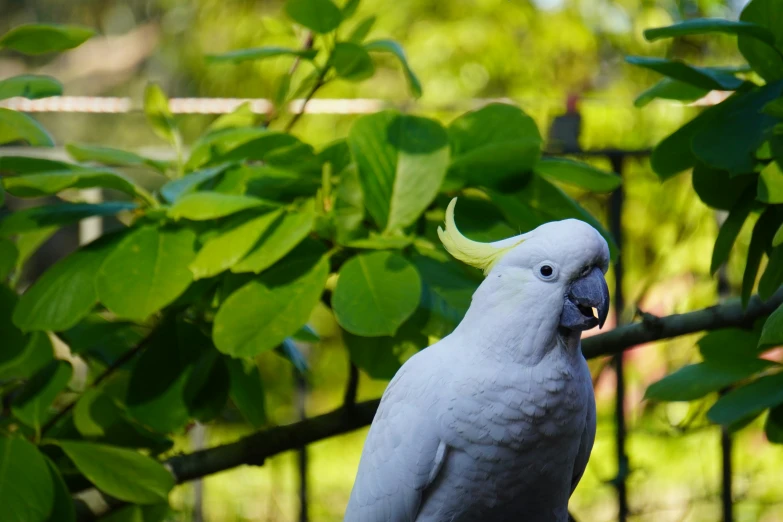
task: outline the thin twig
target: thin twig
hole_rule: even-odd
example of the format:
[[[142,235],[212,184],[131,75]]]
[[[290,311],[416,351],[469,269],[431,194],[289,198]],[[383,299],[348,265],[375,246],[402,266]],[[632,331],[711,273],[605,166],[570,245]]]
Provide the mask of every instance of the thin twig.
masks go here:
[[[344,396],[343,406],[346,410],[351,408],[356,404],[359,376],[359,371],[355,364],[349,361],[349,374]]]
[[[289,121],[284,130],[286,133],[290,132],[293,127],[305,112],[307,105],[316,93],[324,84],[324,79],[329,68],[326,64],[318,76],[314,85],[304,99],[299,112],[295,113],[293,117]]]
[[[309,31],[302,46],[302,50],[312,50],[314,43],[314,33]],[[300,65],[302,59],[301,56],[297,56],[289,69],[287,75],[290,80]],[[277,109],[276,107],[269,111],[264,122],[264,127],[268,127],[277,115]],[[284,98],[281,103],[285,101]]]

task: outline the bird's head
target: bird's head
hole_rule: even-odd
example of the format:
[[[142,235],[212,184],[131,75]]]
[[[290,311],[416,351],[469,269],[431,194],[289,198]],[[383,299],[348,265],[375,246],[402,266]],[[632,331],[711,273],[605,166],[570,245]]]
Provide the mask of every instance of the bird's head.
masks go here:
[[[455,225],[454,210],[456,202],[455,197],[447,208],[445,228],[438,228],[438,234],[445,247],[455,258],[484,271],[496,291],[493,299],[512,301],[519,301],[523,295],[526,303],[538,312],[549,316],[558,315],[558,326],[575,332],[603,326],[609,310],[609,291],[604,277],[609,263],[609,251],[607,243],[599,233],[587,223],[574,219],[546,223],[530,232],[492,243],[483,243],[470,240],[461,234]]]

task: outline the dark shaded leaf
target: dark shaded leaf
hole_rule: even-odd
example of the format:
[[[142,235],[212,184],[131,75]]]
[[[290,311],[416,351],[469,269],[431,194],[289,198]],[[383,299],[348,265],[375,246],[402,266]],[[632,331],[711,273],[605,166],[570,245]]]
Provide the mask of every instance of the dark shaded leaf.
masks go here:
[[[34,429],[38,434],[41,427],[50,416],[50,408],[55,399],[67,386],[73,374],[73,368],[69,362],[58,360],[48,364],[35,373],[25,385],[20,394],[13,400],[12,411],[15,417]]]
[[[184,399],[191,417],[203,422],[207,422],[220,415],[228,400],[231,381],[226,359],[213,348],[204,352],[194,366],[188,377],[184,390]]]
[[[115,201],[95,204],[80,203],[74,204],[69,203],[48,205],[30,208],[14,212],[0,221],[0,236],[7,236],[27,232],[36,231],[43,228],[57,225],[60,226],[76,222],[88,217],[97,216],[107,216],[117,214],[124,211],[130,211],[137,208],[137,203]],[[49,234],[55,232],[50,229]]]
[[[755,191],[752,186],[747,188],[739,200],[735,203],[724,222],[721,226],[715,244],[713,251],[711,265],[711,273],[715,273],[728,258],[735,241],[755,204]]]
[[[705,95],[710,91],[680,81],[669,78],[664,78],[637,96],[634,101],[634,105],[640,108],[645,106],[652,101],[656,99],[663,99],[687,102],[697,100]]]
[[[761,412],[766,409],[783,403],[783,373],[778,373],[771,375],[763,376],[748,384],[730,391],[716,402],[707,413],[707,417],[713,422],[724,425],[728,425]]]
[[[52,509],[49,517],[45,522],[76,522],[76,516],[73,499],[56,465],[49,459],[49,458],[45,458],[52,482],[54,495]]]
[[[49,519],[54,505],[55,497],[55,486],[45,458],[34,445],[21,437],[3,436],[0,440],[0,452],[3,464],[0,468],[0,496],[3,500],[3,520],[9,522],[43,522]]]
[[[401,45],[394,40],[382,39],[365,43],[363,47],[367,52],[384,52],[393,54],[400,63],[406,78],[410,91],[415,98],[421,97],[422,93],[422,87],[418,78],[408,63],[407,58]],[[366,30],[368,32],[373,23],[370,23]],[[361,33],[351,35],[355,38],[358,37]],[[361,26],[356,29],[365,30]]]
[[[226,171],[232,165],[228,164],[225,164],[189,173],[180,178],[168,182],[160,188],[160,193],[169,203],[173,203],[181,197],[197,190],[200,185],[218,176]]]
[[[698,399],[710,393],[718,391],[741,380],[745,379],[770,367],[773,363],[769,361],[752,358],[748,359],[739,359],[732,364],[719,364],[708,361],[684,366],[672,374],[650,385],[645,392],[645,398],[662,401],[689,401]]]
[[[677,60],[669,60],[660,58],[636,56],[629,56],[625,59],[630,64],[649,69],[671,78],[705,90],[737,90],[745,81],[732,75],[721,71],[708,68],[691,66]]]
[[[62,94],[62,84],[54,78],[49,76],[37,75],[19,75],[0,81],[0,100],[15,97],[23,97],[29,99],[38,99],[53,96],[58,96]]]
[[[749,300],[754,286],[756,282],[756,278],[763,255],[768,250],[770,242],[776,229],[780,226],[783,221],[783,214],[775,207],[767,207],[754,226],[748,251],[747,260],[743,276],[742,287],[741,293],[743,306],[747,306]]]
[[[622,180],[618,175],[598,169],[586,163],[575,161],[565,158],[543,158],[533,167],[536,173],[550,180],[576,186],[595,192],[611,192],[622,184]]]
[[[748,36],[774,46],[775,36],[766,28],[753,23],[711,18],[700,18],[680,22],[669,26],[644,30],[644,36],[649,42],[664,38],[721,33],[726,34]]]
[[[756,183],[756,177],[751,175],[731,177],[727,171],[714,169],[698,162],[693,169],[692,184],[695,191],[701,200],[707,205],[713,208],[723,210],[729,210],[734,206],[750,185]]]
[[[228,367],[231,379],[230,390],[230,398],[243,416],[253,428],[259,428],[266,424],[266,413],[263,383],[257,366],[253,363],[235,359],[227,358],[225,361]]]
[[[748,23],[754,23],[767,29],[776,37],[776,45],[772,46],[754,36],[742,35],[738,36],[738,46],[741,53],[756,72],[768,82],[772,82],[783,79],[783,41],[780,36],[783,32],[783,15],[777,0],[752,0],[744,8],[740,16],[740,21]]]

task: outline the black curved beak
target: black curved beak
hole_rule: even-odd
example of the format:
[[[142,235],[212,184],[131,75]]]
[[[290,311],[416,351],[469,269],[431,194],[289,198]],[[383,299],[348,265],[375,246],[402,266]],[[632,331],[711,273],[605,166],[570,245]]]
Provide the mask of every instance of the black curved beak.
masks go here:
[[[596,326],[600,328],[604,325],[609,311],[610,299],[607,283],[600,268],[594,267],[588,274],[574,281],[571,285],[565,300],[561,316],[560,325],[571,330],[587,330]],[[598,318],[593,313],[594,308],[597,312]]]

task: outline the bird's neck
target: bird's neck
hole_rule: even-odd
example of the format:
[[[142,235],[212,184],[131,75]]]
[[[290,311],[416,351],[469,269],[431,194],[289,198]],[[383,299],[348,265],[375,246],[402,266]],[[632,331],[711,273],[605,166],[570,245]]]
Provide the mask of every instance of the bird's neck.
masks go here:
[[[479,288],[473,298],[470,308],[454,333],[460,337],[459,345],[474,353],[485,353],[502,362],[513,362],[529,366],[537,365],[554,350],[563,350],[569,354],[577,354],[580,349],[581,332],[572,332],[559,327],[560,315],[562,308],[562,295],[521,298],[517,296],[503,296],[503,289],[494,289],[490,292],[484,292]]]

